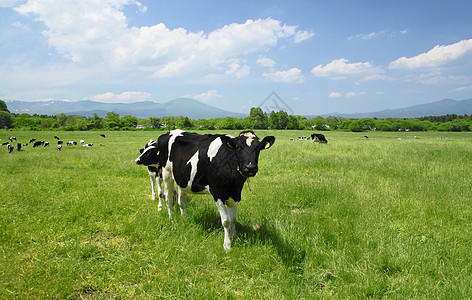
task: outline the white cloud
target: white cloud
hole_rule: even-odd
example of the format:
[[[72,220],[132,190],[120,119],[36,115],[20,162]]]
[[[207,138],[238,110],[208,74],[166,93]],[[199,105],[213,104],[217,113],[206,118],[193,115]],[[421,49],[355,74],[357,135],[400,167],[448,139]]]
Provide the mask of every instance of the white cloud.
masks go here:
[[[314,34],[314,33],[306,31],[299,31],[295,33],[295,43],[300,43],[306,40],[308,40],[315,35]]]
[[[152,95],[146,92],[132,92],[128,91],[120,94],[115,94],[111,92],[109,92],[92,96],[92,97],[89,98],[94,101],[108,103],[130,103],[147,100],[152,97]]]
[[[200,94],[194,95],[186,95],[182,97],[189,98],[194,98],[192,99],[200,100],[206,102],[210,101],[212,99],[217,98],[221,98],[222,96],[223,95],[218,94],[216,90],[210,90],[208,91]]]
[[[246,65],[242,65],[242,66],[236,61],[234,61],[229,64],[229,68],[228,69],[225,73],[227,75],[229,75],[236,78],[243,78],[248,76],[250,72],[250,67]]]
[[[220,71],[235,58],[239,59],[250,53],[263,50],[276,45],[282,40],[292,38],[298,43],[310,38],[314,34],[299,30],[297,26],[286,25],[272,18],[251,20],[241,23],[229,24],[208,33],[201,32],[189,32],[183,28],[170,29],[163,22],[151,26],[129,27],[123,10],[125,6],[133,5],[144,14],[148,8],[136,0],[88,0],[74,1],[30,0],[14,9],[21,14],[34,16],[36,20],[44,23],[46,29],[43,33],[47,39],[48,44],[61,55],[84,66],[102,64],[115,68],[137,68],[150,71],[157,77],[171,77],[196,72],[211,74],[216,70]],[[250,67],[241,66],[237,71],[230,68],[229,72],[237,76],[247,76]]]
[[[348,92],[346,95],[346,97],[351,98],[361,96],[366,94],[366,92],[362,91],[360,92]]]
[[[321,64],[313,68],[311,72],[316,76],[321,77],[328,77],[332,79],[342,79],[346,77],[346,75],[359,74],[372,73],[376,73],[380,72],[380,69],[373,66],[372,62],[365,62],[349,63],[349,60],[344,58],[335,60],[330,63],[323,66]]]
[[[353,35],[348,37],[348,40],[358,39],[365,40],[369,40],[373,38],[378,36],[380,33],[384,33],[382,32],[378,33],[376,32],[372,32],[368,34],[363,34]]]
[[[267,67],[272,67],[276,65],[276,62],[273,60],[269,58],[265,57],[259,57],[261,58],[257,59],[256,63],[260,65],[260,66]]]
[[[339,92],[332,92],[329,94],[329,98],[338,98],[342,96]]]
[[[438,45],[429,51],[410,58],[402,57],[390,63],[389,68],[392,69],[414,69],[428,67],[435,67],[443,65],[451,61],[457,60],[464,55],[468,53],[472,53],[472,39],[467,40],[463,40],[454,44],[449,45],[445,46],[445,45],[440,46]]]
[[[304,79],[304,78],[300,69],[296,68],[292,68],[292,69],[285,71],[277,71],[270,73],[263,73],[263,76],[274,82],[295,83],[302,83]]]

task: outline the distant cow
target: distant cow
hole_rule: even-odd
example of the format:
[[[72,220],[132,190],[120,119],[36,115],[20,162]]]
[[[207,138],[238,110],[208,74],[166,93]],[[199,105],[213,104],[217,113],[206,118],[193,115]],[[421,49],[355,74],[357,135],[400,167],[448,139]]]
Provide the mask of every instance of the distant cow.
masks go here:
[[[77,142],[75,141],[69,141],[68,143],[67,141],[67,146],[77,145]]]
[[[7,148],[8,146],[8,152],[10,153],[14,150],[14,146],[12,144],[8,144]]]
[[[62,144],[58,144],[57,148],[59,152],[60,151],[62,150]]]
[[[159,137],[158,141],[159,157],[159,164],[162,168],[162,173],[164,184],[164,191],[170,218],[172,213],[173,189],[173,179],[178,187],[178,202],[180,206],[182,215],[186,216],[186,193],[210,193],[213,197],[220,214],[221,220],[225,233],[223,246],[225,250],[231,250],[230,229],[233,236],[237,233],[235,229],[238,203],[241,199],[241,192],[244,184],[249,177],[255,176],[258,171],[258,162],[260,151],[269,148],[275,141],[275,137],[268,136],[261,140],[251,131],[241,132],[238,137],[220,134],[216,135],[211,134],[201,135],[180,130],[174,130]]]
[[[36,138],[34,138],[30,140],[29,143],[32,143],[36,141]]]
[[[100,134],[101,137],[105,138],[106,136],[104,134]]]
[[[61,139],[57,136],[54,136],[55,139],[59,140]]]
[[[33,145],[33,147],[39,147],[44,145],[44,141],[35,141]]]
[[[161,211],[163,206],[162,201],[163,195],[163,191],[161,186],[162,178],[162,169],[159,165],[159,158],[158,156],[159,152],[158,147],[158,143],[151,139],[145,146],[142,150],[141,148],[140,151],[141,155],[134,161],[138,164],[146,165],[148,169],[148,173],[150,177],[152,192],[151,196],[154,201],[156,197],[156,185],[158,190],[157,196],[159,200],[158,207],[158,211]]]
[[[50,142],[49,144],[49,142],[45,142],[43,146],[44,147],[49,147]]]
[[[17,140],[16,137],[12,136],[9,137],[10,142],[13,142],[14,139],[16,141]]]
[[[327,141],[324,135],[322,134],[317,134],[313,133],[315,134],[311,134],[312,143],[316,142],[323,143],[327,143]]]
[[[81,146],[83,147],[92,147],[93,145],[93,143],[88,143],[90,144],[85,144]]]
[[[21,143],[17,143],[17,150],[20,151],[22,146],[22,144]]]

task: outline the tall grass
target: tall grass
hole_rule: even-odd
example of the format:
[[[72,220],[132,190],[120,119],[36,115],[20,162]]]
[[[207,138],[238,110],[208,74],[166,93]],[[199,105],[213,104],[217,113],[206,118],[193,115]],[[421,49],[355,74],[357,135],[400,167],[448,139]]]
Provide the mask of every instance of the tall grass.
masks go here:
[[[302,131],[257,131],[258,136],[275,135],[277,139],[273,147],[261,152],[259,172],[243,190],[243,199],[239,206],[237,227],[238,235],[229,254],[223,250],[223,231],[214,201],[208,196],[189,196],[186,221],[175,211],[173,220],[169,220],[165,210],[157,212],[157,203],[151,200],[149,180],[145,168],[133,164],[139,149],[151,138],[157,138],[158,132],[106,132],[107,138],[99,138],[99,132],[56,132],[0,131],[2,142],[12,134],[24,143],[33,137],[54,142],[53,135],[60,135],[63,141],[83,139],[95,145],[91,148],[65,147],[59,153],[56,148],[33,148],[29,145],[19,152],[9,154],[4,146],[0,148],[0,298],[171,298],[204,298],[208,299],[235,298],[285,299],[360,298],[469,298],[472,293],[472,260],[470,255],[472,230],[471,151],[472,141],[470,133],[370,133],[367,140],[359,133],[327,132],[328,145],[289,140],[310,133]]]

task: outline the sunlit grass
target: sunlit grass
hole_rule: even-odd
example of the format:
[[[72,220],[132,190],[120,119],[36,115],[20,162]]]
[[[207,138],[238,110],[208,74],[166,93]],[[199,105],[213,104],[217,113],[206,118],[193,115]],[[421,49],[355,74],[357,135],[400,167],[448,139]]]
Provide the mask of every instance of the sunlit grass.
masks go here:
[[[22,151],[9,154],[4,147],[0,148],[0,271],[1,277],[0,298],[229,298],[339,298],[468,298],[472,293],[471,283],[472,215],[471,157],[472,136],[468,133],[370,133],[366,140],[363,133],[326,132],[327,146],[289,139],[310,134],[297,131],[256,131],[259,137],[275,135],[277,139],[273,147],[261,152],[259,172],[243,190],[243,197],[238,213],[237,237],[229,254],[222,249],[223,235],[219,214],[210,196],[189,196],[186,221],[175,210],[172,222],[165,211],[157,212],[157,203],[151,200],[149,180],[145,168],[133,164],[139,149],[151,138],[157,139],[159,132],[105,132],[106,138],[99,138],[100,132],[54,132],[0,131],[2,141],[13,134],[23,143],[34,137],[51,141],[51,148],[25,147]],[[90,148],[64,146],[60,153],[55,147],[53,135],[59,135],[63,141],[83,139],[95,145]]]

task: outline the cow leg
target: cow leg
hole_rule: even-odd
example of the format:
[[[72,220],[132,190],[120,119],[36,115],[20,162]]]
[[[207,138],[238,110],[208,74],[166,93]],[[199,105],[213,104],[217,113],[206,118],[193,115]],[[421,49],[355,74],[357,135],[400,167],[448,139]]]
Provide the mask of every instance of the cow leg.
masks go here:
[[[186,212],[186,193],[181,190],[183,189],[179,188],[177,193],[178,197],[177,199],[180,209],[181,215],[185,218],[187,217]]]
[[[226,251],[232,250],[231,249],[230,231],[231,221],[231,217],[229,212],[227,208],[224,203],[220,200],[219,199],[216,201],[216,205],[219,211],[221,219],[222,224],[224,228],[224,242],[223,246]]]
[[[159,201],[158,206],[158,211],[161,211],[163,206],[162,202],[163,196],[163,192],[161,184],[162,184],[162,178],[159,176],[156,177],[157,189],[158,197]]]
[[[238,203],[234,201],[231,199],[230,199],[226,201],[226,205],[227,205],[230,218],[231,222],[231,236],[234,238],[236,235],[236,227],[237,209]]]
[[[171,174],[168,174],[168,172],[163,170],[164,191],[169,217],[171,220],[172,218],[172,211],[174,199],[175,189],[173,180]]]

